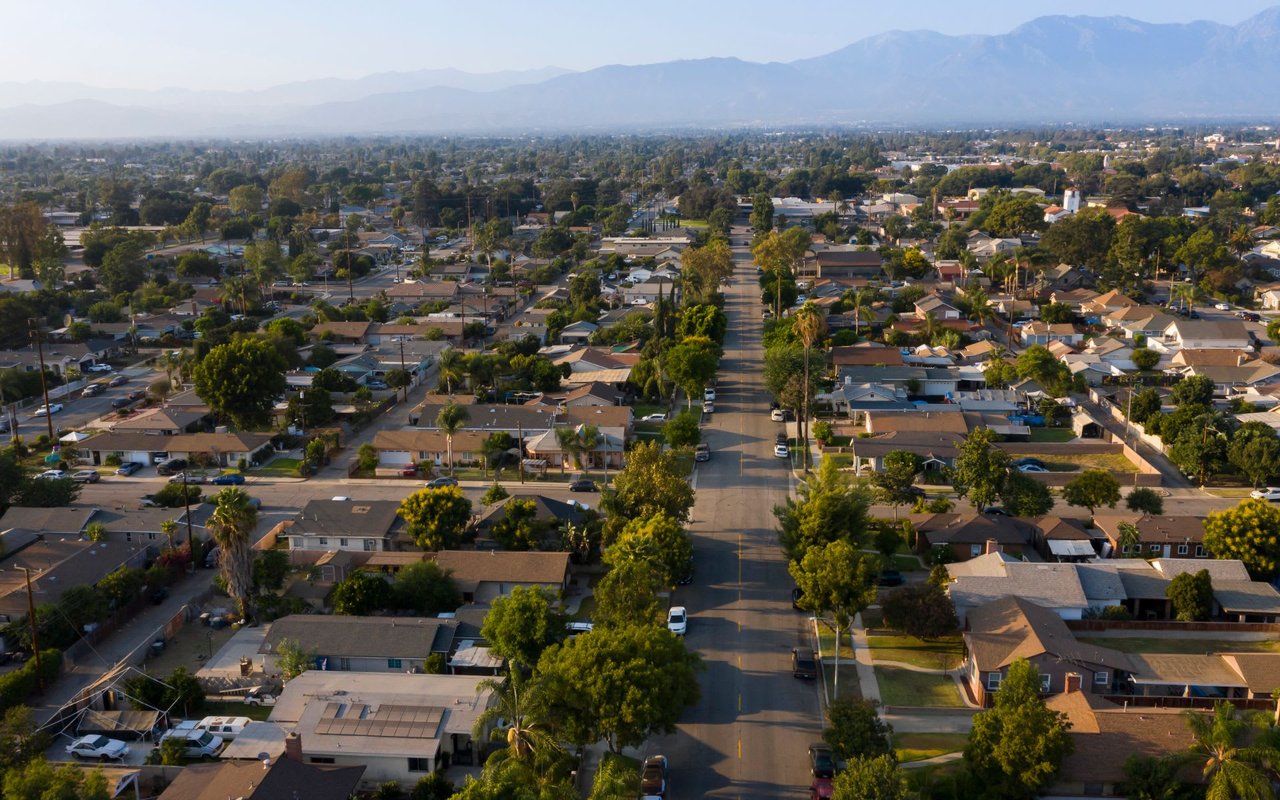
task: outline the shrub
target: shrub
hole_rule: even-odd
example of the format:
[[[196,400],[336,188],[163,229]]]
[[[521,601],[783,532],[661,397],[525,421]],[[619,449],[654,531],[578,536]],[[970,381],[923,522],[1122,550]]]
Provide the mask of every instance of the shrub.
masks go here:
[[[123,461],[120,456],[116,454],[108,454],[104,460],[104,465],[110,467],[119,467]]]
[[[55,647],[40,651],[40,665],[38,671],[35,658],[30,659],[18,669],[0,677],[0,712],[22,704],[42,685],[48,687],[61,671],[62,665],[62,652]]]

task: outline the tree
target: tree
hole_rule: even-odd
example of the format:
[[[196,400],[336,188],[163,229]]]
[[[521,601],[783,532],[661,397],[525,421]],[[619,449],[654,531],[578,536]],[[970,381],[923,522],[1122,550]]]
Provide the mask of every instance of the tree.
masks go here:
[[[922,639],[933,639],[956,631],[959,624],[952,602],[942,587],[930,582],[900,587],[887,594],[881,602],[884,624],[907,635]]]
[[[701,438],[700,414],[697,410],[687,409],[675,415],[663,425],[663,435],[668,445],[674,448],[691,447],[697,445]]]
[[[1174,384],[1171,396],[1171,403],[1176,406],[1187,406],[1194,405],[1211,407],[1213,402],[1214,385],[1212,379],[1207,376],[1198,375],[1185,378]]]
[[[792,314],[792,329],[804,347],[802,391],[802,403],[799,415],[803,470],[807,475],[810,470],[808,451],[810,404],[812,385],[810,373],[812,348],[825,330],[825,320],[823,316],[811,302],[807,302]]]
[[[779,524],[779,541],[791,562],[799,562],[812,547],[825,545],[833,541],[843,540],[861,547],[868,529],[868,511],[872,498],[867,488],[852,483],[848,474],[841,472],[832,458],[824,457],[817,470],[798,485],[796,499],[789,498],[784,505],[775,507],[774,514]]]
[[[400,609],[407,609],[421,615],[434,615],[455,610],[462,604],[461,596],[454,582],[446,570],[433,561],[421,561],[406,566],[397,571],[392,585],[395,606]]]
[[[671,517],[661,511],[646,519],[630,519],[604,553],[604,562],[611,567],[630,562],[639,562],[648,565],[666,586],[673,586],[684,573],[693,556],[692,546],[683,528]]]
[[[792,268],[801,261],[811,242],[809,234],[802,228],[790,228],[783,232],[771,231],[756,241],[751,250],[756,262],[764,271],[772,276],[776,292],[774,315],[781,318],[782,302],[782,284],[790,275]]]
[[[685,477],[676,453],[664,450],[657,442],[641,442],[630,451],[626,467],[614,478],[613,487],[602,492],[600,508],[608,517],[606,530],[616,534],[629,519],[647,519],[661,512],[681,523],[687,522],[695,493]]]
[[[1134,364],[1139,370],[1148,371],[1153,369],[1158,363],[1160,359],[1160,355],[1155,351],[1144,347],[1135,349],[1132,356],[1132,360]]]
[[[715,376],[719,363],[719,358],[715,344],[708,339],[698,338],[689,338],[664,353],[663,364],[669,377],[685,392],[688,406],[692,406],[695,397],[700,399],[704,388]]]
[[[305,650],[300,642],[284,638],[278,644],[276,650],[278,658],[277,665],[285,681],[291,680],[314,666],[317,654],[314,650]]]
[[[1212,581],[1208,570],[1202,569],[1195,573],[1183,572],[1174,577],[1166,589],[1166,595],[1171,600],[1177,620],[1188,622],[1208,620],[1212,611],[1213,599]]]
[[[1119,789],[1124,795],[1132,800],[1197,800],[1204,797],[1203,789],[1182,780],[1181,773],[1186,760],[1179,753],[1157,758],[1129,755],[1123,766],[1125,778]]]
[[[49,734],[38,727],[31,708],[24,705],[17,705],[6,710],[0,722],[0,771],[6,771],[15,767],[20,767],[43,753],[49,746]]]
[[[1040,676],[1036,667],[1024,659],[1018,659],[1010,665],[995,695],[994,707],[975,715],[964,757],[975,777],[991,797],[1017,799],[1034,797],[1051,784],[1064,757],[1072,751],[1074,745],[1069,737],[1067,715],[1048,709],[1040,695]]]
[[[504,550],[517,551],[524,551],[540,549],[549,527],[548,523],[537,518],[537,505],[533,500],[517,498],[507,502],[504,508],[504,515],[492,525],[491,534]]]
[[[444,776],[442,772],[434,772],[420,778],[409,793],[409,800],[448,800],[455,793],[456,789]]]
[[[831,748],[837,761],[849,761],[855,758],[871,758],[894,753],[892,742],[893,728],[879,718],[877,702],[861,698],[842,697],[834,700],[828,705],[826,714],[829,725],[823,732],[823,739]]]
[[[256,540],[257,510],[248,494],[238,487],[227,487],[213,497],[215,509],[205,525],[219,547],[219,566],[229,594],[236,600],[242,619],[249,619],[250,599],[253,582],[253,545]]]
[[[977,427],[967,434],[959,449],[953,471],[953,485],[960,498],[968,498],[975,508],[983,509],[992,504],[1003,488],[1009,472],[1009,456],[1003,451],[991,446],[997,439],[995,432],[985,427]]]
[[[108,800],[112,795],[102,769],[85,770],[74,764],[53,765],[41,757],[9,770],[3,775],[3,796],[8,800]]]
[[[752,196],[752,210],[749,217],[750,223],[758,236],[763,236],[771,231],[773,227],[774,210],[771,197],[768,192],[761,191]]]
[[[1273,747],[1266,744],[1246,746],[1251,726],[1248,721],[1237,716],[1234,705],[1225,701],[1217,701],[1212,715],[1193,710],[1185,711],[1187,723],[1195,740],[1191,748],[1191,757],[1204,760],[1202,774],[1208,785],[1207,798],[1241,800],[1268,800],[1274,797],[1267,774],[1275,765],[1280,755]]]
[[[516,669],[533,669],[546,649],[564,640],[567,634],[565,617],[559,609],[557,599],[541,587],[518,587],[508,595],[495,599],[484,619],[481,632],[493,652],[511,662]]]
[[[1161,399],[1157,390],[1149,388],[1135,394],[1129,407],[1130,420],[1138,424],[1143,424],[1152,416],[1159,413],[1161,406]]]
[[[1014,470],[1009,473],[1000,492],[1000,497],[1006,511],[1015,516],[1024,517],[1037,517],[1047,515],[1054,505],[1054,498],[1048,486],[1026,474]]]
[[[1247,422],[1235,432],[1227,449],[1227,460],[1248,479],[1254,488],[1265,485],[1270,478],[1280,473],[1280,440],[1277,436],[1275,429],[1266,423]]]
[[[763,376],[765,387],[783,407],[798,410],[802,408],[806,394],[811,397],[820,389],[820,378],[824,370],[823,356],[818,353],[810,353],[808,370],[806,371],[803,345],[788,343],[781,343],[766,348]],[[804,381],[808,374],[808,384]]]
[[[390,583],[380,574],[361,571],[357,571],[335,585],[330,597],[335,613],[341,615],[362,616],[391,608],[394,603],[393,591]]]
[[[436,417],[436,426],[445,434],[448,452],[449,471],[452,476],[454,469],[453,444],[453,437],[464,428],[469,419],[469,413],[464,406],[450,402],[441,408]]]
[[[1163,498],[1156,490],[1145,487],[1139,487],[1132,490],[1126,498],[1126,506],[1129,510],[1140,512],[1147,515],[1158,516],[1163,514]]]
[[[1270,581],[1280,574],[1280,509],[1263,500],[1247,499],[1232,508],[1210,513],[1204,522],[1204,546],[1213,558],[1241,559],[1254,580]]]
[[[260,187],[255,184],[244,184],[230,190],[229,195],[228,206],[234,213],[244,215],[255,214],[261,212],[263,203],[263,193]]]
[[[458,545],[462,533],[471,516],[471,502],[457,486],[420,489],[407,497],[401,504],[398,513],[406,523],[406,529],[420,548],[433,551],[449,549]]]
[[[586,745],[604,738],[611,752],[620,753],[624,747],[638,747],[652,735],[674,733],[683,708],[697,702],[700,692],[695,673],[702,667],[700,657],[686,649],[684,641],[661,626],[632,625],[591,631],[547,650],[539,661],[538,671],[545,681],[550,707],[556,708],[561,736],[574,744]]]
[[[287,388],[285,373],[287,365],[276,349],[263,340],[241,336],[229,343],[213,347],[196,366],[193,373],[196,393],[215,413],[244,430],[251,430],[269,425],[276,398],[284,395]]]
[[[684,290],[689,300],[710,301],[717,292],[722,281],[733,274],[733,253],[727,241],[717,238],[702,247],[687,249],[681,258],[682,274]]]
[[[910,794],[905,773],[892,755],[883,755],[873,758],[854,758],[844,771],[836,775],[833,786],[833,800],[907,800]]]
[[[916,496],[914,489],[915,478],[923,468],[923,460],[921,456],[907,450],[894,450],[885,455],[881,470],[872,475],[872,482],[878,490],[879,498],[893,507],[896,521],[899,506],[913,503]]]
[[[825,545],[810,547],[798,563],[792,560],[787,569],[802,592],[800,607],[821,616],[827,616],[838,645],[851,625],[855,616],[875,600],[881,564],[878,557],[861,552],[846,540],[835,540]],[[834,696],[838,697],[839,649],[837,645],[834,676]]]
[[[1120,486],[1116,478],[1107,471],[1098,468],[1084,471],[1067,483],[1062,490],[1062,495],[1067,504],[1087,508],[1092,516],[1096,508],[1103,506],[1114,508],[1120,499]]]
[[[558,755],[560,748],[555,738],[547,728],[541,718],[547,706],[542,696],[542,681],[537,678],[528,678],[522,670],[512,669],[505,680],[488,679],[477,684],[477,690],[491,692],[495,702],[489,706],[477,717],[472,734],[478,738],[486,727],[500,719],[508,726],[505,732],[507,748],[499,755],[492,757],[497,761],[543,762]],[[501,728],[494,727],[490,732],[495,739],[501,734]]]
[[[591,619],[595,626],[604,628],[631,625],[661,625],[665,618],[665,604],[657,594],[666,587],[651,563],[633,560],[625,560],[612,567],[598,583],[593,594],[597,605]]]

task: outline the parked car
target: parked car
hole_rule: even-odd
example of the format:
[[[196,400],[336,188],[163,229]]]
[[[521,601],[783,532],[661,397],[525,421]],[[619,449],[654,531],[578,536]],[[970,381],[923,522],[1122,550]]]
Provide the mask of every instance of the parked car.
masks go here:
[[[569,484],[568,488],[570,492],[593,492],[597,491],[597,485],[591,480],[583,478],[575,480]]]
[[[775,444],[773,452],[775,457],[782,458],[789,458],[789,447],[785,444]]]
[[[716,392],[715,388],[711,387],[705,387],[704,390],[704,401],[710,401],[714,402],[716,399]]]
[[[194,474],[185,472],[182,472],[170,477],[168,483],[175,484],[180,484],[185,483],[191,485],[199,485],[205,483],[206,479],[203,475]]]
[[[82,396],[90,397],[102,394],[105,390],[104,384],[99,383],[94,383],[86,386],[82,391]]]
[[[981,510],[983,514],[994,516],[1013,516],[1005,509],[998,506],[990,506]]]
[[[885,570],[880,573],[878,580],[878,585],[882,587],[892,587],[901,586],[905,581],[904,576],[898,570]]]
[[[244,716],[208,716],[197,722],[196,729],[207,731],[226,740],[234,740],[239,733],[254,720]]]
[[[127,744],[123,741],[106,737],[102,735],[87,735],[77,739],[66,747],[66,753],[71,756],[82,759],[115,760],[123,759],[130,752]]]
[[[425,483],[426,488],[438,488],[454,486],[458,485],[455,478],[446,476],[441,476]]]
[[[111,373],[114,369],[108,364],[97,364],[95,363],[86,368],[86,372],[95,374],[102,373]]]
[[[401,468],[399,474],[405,477],[413,477],[417,475],[418,471],[416,463]]]
[[[120,476],[130,476],[142,469],[144,465],[138,462],[128,461],[130,462],[124,462],[116,469],[116,474]]]
[[[63,410],[63,405],[59,403],[54,403],[47,405],[42,405],[36,408],[33,415],[39,417],[58,413]]]
[[[714,403],[710,401],[704,401],[702,404],[702,414],[710,414],[714,413]]]
[[[181,458],[165,459],[157,464],[157,474],[163,476],[176,474],[185,471],[187,464],[186,460]]]
[[[704,442],[697,445],[695,452],[695,462],[706,462],[710,460],[711,451],[708,444]]]
[[[39,473],[36,477],[43,479],[49,479],[54,480],[67,478],[68,474],[65,470],[59,469],[50,469]]]
[[[668,416],[664,413],[653,413],[644,416],[639,420],[643,422],[665,422]]]
[[[214,485],[243,485],[246,479],[242,473],[227,473],[216,476],[209,482]]]
[[[835,764],[830,747],[824,743],[814,743],[809,746],[808,750],[812,775],[816,778],[834,778]]]
[[[1250,493],[1250,497],[1254,499],[1265,500],[1271,502],[1280,502],[1280,487],[1267,487],[1262,489],[1255,489]]]
[[[185,722],[163,734],[160,740],[161,743],[171,738],[177,738],[185,743],[184,755],[188,758],[214,758],[222,748],[224,743],[222,738],[203,730],[194,728],[195,723]]]
[[[773,408],[770,413],[770,420],[776,422],[784,422],[784,411],[780,408]]]
[[[108,386],[113,387],[117,387],[123,385],[128,382],[129,378],[124,375],[117,375],[108,382]]]
[[[668,790],[668,759],[662,755],[654,755],[644,760],[641,773],[641,795],[648,797],[658,797],[665,798]]]
[[[669,610],[667,618],[667,629],[678,636],[683,636],[687,633],[688,622],[687,609],[683,606],[674,606]]]
[[[1025,464],[1018,467],[1018,471],[1025,473],[1046,473],[1050,471],[1046,467],[1033,464]]]
[[[116,409],[121,409],[126,407],[133,402],[126,397],[120,397],[118,398],[114,398],[111,402],[111,406]]]
[[[367,381],[365,385],[371,390],[385,390],[389,388],[386,382],[378,380],[374,380],[370,381]]]
[[[1230,304],[1225,302],[1219,302],[1214,304],[1214,309],[1222,311],[1229,311],[1231,308]]]
[[[812,782],[810,788],[810,800],[831,800],[834,795],[834,785],[832,780],[827,778],[815,778]]]
[[[793,588],[791,595],[791,602],[793,610],[802,611],[804,610],[800,604],[804,594],[802,589],[798,586]]]
[[[276,703],[276,697],[272,694],[263,690],[260,687],[249,691],[244,697],[244,701],[245,705],[256,706],[274,706]]]
[[[1012,462],[1013,466],[1017,467],[1021,467],[1025,465],[1031,465],[1043,468],[1047,467],[1045,463],[1039,459],[1032,457],[1023,457],[1025,458],[1020,458]]]
[[[676,581],[678,585],[687,585],[692,582],[695,568],[693,559],[691,557],[686,563],[684,571],[677,577]]]
[[[72,476],[73,480],[80,483],[97,483],[100,479],[100,474],[95,470],[83,470],[75,472]]]
[[[815,651],[809,649],[792,648],[792,667],[793,677],[803,679],[817,679],[817,663]]]

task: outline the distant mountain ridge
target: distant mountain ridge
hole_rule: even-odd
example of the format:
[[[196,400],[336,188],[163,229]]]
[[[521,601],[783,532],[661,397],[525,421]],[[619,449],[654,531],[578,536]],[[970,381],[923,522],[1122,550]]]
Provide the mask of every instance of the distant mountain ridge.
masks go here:
[[[555,68],[477,76],[449,69],[383,74],[352,80],[327,79],[286,84],[254,92],[192,92],[170,88],[151,93],[109,89],[76,96],[71,84],[51,84],[36,98],[30,84],[0,83],[0,139],[95,137],[486,133],[537,133],[858,124],[1026,124],[1263,119],[1280,115],[1280,5],[1234,26],[1208,22],[1153,24],[1125,17],[1045,16],[998,35],[949,36],[929,31],[895,31],[869,37],[827,54],[786,63],[755,63],[733,58],[708,58],[570,72]]]

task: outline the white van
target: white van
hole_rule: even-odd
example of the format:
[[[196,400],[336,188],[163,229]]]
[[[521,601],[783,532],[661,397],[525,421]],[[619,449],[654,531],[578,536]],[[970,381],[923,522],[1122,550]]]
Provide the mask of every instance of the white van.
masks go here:
[[[175,738],[185,741],[184,755],[188,758],[211,758],[216,757],[223,747],[224,742],[222,738],[207,731],[191,727],[197,723],[183,722],[176,727],[164,733],[160,738],[159,743]]]
[[[227,717],[211,716],[202,719],[195,725],[196,729],[207,731],[225,740],[234,740],[247,725],[252,722],[251,718],[240,716]]]

